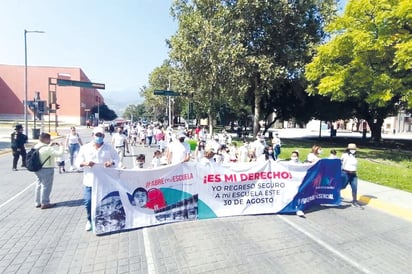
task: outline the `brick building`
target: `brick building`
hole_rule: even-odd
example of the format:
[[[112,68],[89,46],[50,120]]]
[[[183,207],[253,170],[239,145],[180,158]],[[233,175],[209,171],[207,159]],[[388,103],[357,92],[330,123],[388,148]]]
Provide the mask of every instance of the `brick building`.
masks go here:
[[[49,86],[49,78],[59,78],[72,80],[76,81],[91,82],[81,68],[52,67],[34,66],[27,66],[27,101],[34,100],[37,91],[40,95],[40,100],[45,100],[47,106],[49,103],[49,90],[56,91],[56,102],[60,107],[56,112],[59,122],[67,123],[77,125],[84,125],[90,113],[90,109],[100,104],[104,104],[104,99],[100,92],[96,89],[68,86]],[[25,66],[5,65],[0,65],[0,120],[20,121],[24,121],[24,106],[23,102],[25,97],[25,83],[24,78],[25,70]],[[42,116],[44,121],[55,121],[55,114]],[[32,110],[28,109],[28,120],[33,122],[34,116]]]

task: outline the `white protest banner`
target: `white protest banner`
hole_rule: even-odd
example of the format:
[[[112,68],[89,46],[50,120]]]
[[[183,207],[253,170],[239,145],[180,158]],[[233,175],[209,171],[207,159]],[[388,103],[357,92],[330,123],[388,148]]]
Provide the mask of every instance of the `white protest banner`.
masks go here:
[[[341,183],[340,160],[322,160],[315,164],[291,164],[287,162],[276,162],[272,161],[235,164],[226,166],[210,165],[192,162],[182,164],[166,166],[155,169],[147,169],[131,170],[102,168],[96,173],[97,179],[93,187],[92,214],[95,232],[99,234],[172,222],[188,220],[252,214],[275,213],[289,213],[304,209],[314,204],[338,204]]]

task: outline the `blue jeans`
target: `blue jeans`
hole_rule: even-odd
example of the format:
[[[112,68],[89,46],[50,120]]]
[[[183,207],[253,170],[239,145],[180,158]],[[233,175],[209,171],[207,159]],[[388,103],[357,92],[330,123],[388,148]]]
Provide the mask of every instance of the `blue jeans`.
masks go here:
[[[342,170],[342,174],[343,184],[342,189],[346,188],[347,185],[350,184],[352,191],[352,195],[353,201],[357,201],[357,192],[358,178],[356,172],[347,172],[349,171]]]
[[[87,217],[88,221],[92,222],[91,221],[91,203],[92,191],[92,187],[89,187],[85,186],[84,191],[84,205],[86,209]]]
[[[75,155],[79,152],[80,148],[80,144],[78,143],[74,144],[70,144],[69,146],[70,162],[71,167],[73,167]]]

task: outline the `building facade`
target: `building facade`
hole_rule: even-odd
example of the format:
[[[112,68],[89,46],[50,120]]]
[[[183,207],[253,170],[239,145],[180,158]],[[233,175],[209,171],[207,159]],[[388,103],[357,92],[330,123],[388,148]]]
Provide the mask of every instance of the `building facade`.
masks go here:
[[[58,104],[58,108],[55,113],[45,114],[42,118],[43,122],[52,121],[58,121],[58,123],[64,123],[78,125],[85,125],[90,115],[90,111],[93,107],[104,104],[104,99],[100,92],[96,89],[70,86],[62,86],[50,85],[50,79],[56,83],[56,79],[62,79],[86,82],[91,82],[81,68],[52,67],[34,66],[27,66],[27,101],[34,101],[37,93],[40,97],[40,101],[46,101],[47,108],[53,102],[55,109]],[[25,88],[25,66],[3,65],[0,64],[0,120],[21,121],[25,119],[24,110]],[[33,121],[35,118],[33,111],[28,108],[27,111],[29,121]],[[55,91],[55,98],[51,100],[50,95],[51,91]]]

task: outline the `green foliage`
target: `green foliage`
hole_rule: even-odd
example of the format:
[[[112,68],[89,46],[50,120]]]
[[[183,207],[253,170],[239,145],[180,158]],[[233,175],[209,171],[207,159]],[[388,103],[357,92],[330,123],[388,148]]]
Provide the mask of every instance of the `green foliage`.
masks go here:
[[[225,0],[192,1],[174,0],[171,13],[179,23],[178,32],[169,39],[171,59],[178,70],[182,84],[194,91],[194,102],[202,102],[198,105],[213,121],[218,115],[221,120],[222,101],[227,109],[245,109],[246,113],[240,114],[245,117],[254,112],[254,126],[256,131],[260,119],[267,117],[279,108],[275,100],[267,100],[268,98],[285,96],[292,99],[300,97],[296,105],[302,106],[302,89],[292,89],[286,92],[282,87],[291,86],[290,82],[302,78],[302,68],[310,59],[313,48],[323,37],[322,26],[335,15],[335,0],[319,1],[282,1],[270,0],[266,1],[256,0],[243,1]],[[294,114],[283,112],[282,116],[288,118]]]
[[[372,134],[379,142],[381,126],[384,118],[390,114],[395,112],[400,105],[405,104],[412,106],[411,94],[412,78],[410,71],[411,67],[410,48],[412,35],[411,28],[411,8],[410,1],[394,0],[354,0],[348,2],[345,12],[341,17],[336,18],[327,28],[333,34],[332,39],[318,48],[318,52],[311,63],[307,65],[305,74],[310,83],[308,90],[309,94],[318,94],[331,97],[332,100],[355,102],[354,109],[358,117],[367,120],[372,129]]]
[[[132,120],[133,118],[133,122],[137,121],[144,118],[145,119],[150,119],[151,117],[149,113],[147,113],[146,109],[145,104],[133,105],[134,104],[127,106],[127,107],[124,112],[123,117],[127,119]]]
[[[102,104],[103,105],[92,107],[91,112],[92,113],[99,113],[99,119],[103,120],[110,121],[117,118],[118,117],[116,113],[113,110],[109,109],[107,105],[106,104]]]

